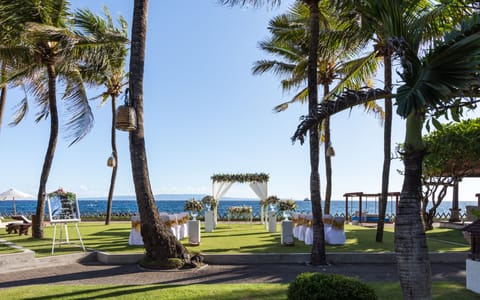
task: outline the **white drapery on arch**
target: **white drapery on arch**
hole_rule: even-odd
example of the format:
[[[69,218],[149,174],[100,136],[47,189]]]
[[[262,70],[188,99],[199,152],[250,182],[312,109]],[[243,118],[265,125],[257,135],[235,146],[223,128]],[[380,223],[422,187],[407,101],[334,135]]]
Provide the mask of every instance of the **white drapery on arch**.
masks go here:
[[[217,202],[218,203],[221,197],[225,195],[231,187],[235,181],[213,181],[212,191],[212,195]],[[249,182],[249,186],[258,197],[262,200],[266,199],[268,195],[268,184],[265,180],[265,182],[251,181],[253,182]],[[215,225],[217,224],[218,210],[218,204],[214,209],[214,221]],[[265,217],[262,209],[261,221],[263,222]]]

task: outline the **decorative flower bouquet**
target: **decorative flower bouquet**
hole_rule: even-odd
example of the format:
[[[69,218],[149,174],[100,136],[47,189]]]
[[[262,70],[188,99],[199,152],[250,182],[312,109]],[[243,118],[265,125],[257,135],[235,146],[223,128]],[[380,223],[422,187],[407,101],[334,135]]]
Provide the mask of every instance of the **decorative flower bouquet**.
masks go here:
[[[253,210],[251,206],[247,206],[243,205],[245,206],[232,206],[228,208],[229,213],[232,214],[247,214],[252,213]]]
[[[217,208],[218,203],[217,200],[212,196],[208,195],[204,197],[203,197],[201,201],[203,205],[204,205],[206,209],[211,210],[213,210],[216,206]]]
[[[278,204],[279,204],[279,211],[293,211],[296,209],[297,205],[296,201],[292,200],[280,200]]]
[[[198,213],[199,212],[203,209],[203,207],[202,203],[194,198],[193,198],[186,201],[184,208],[185,211],[190,211]]]
[[[260,202],[261,207],[262,206],[275,205],[279,202],[279,198],[276,196],[270,196]]]

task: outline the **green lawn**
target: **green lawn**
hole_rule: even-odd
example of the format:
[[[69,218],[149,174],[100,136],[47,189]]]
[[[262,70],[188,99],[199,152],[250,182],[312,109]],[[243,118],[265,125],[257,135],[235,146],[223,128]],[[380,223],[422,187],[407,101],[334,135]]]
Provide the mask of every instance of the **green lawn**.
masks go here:
[[[166,300],[170,299],[197,300],[211,300],[215,299],[230,300],[253,299],[286,299],[287,284],[202,284],[198,285],[179,286],[167,285],[134,285],[130,286],[122,285],[59,285],[25,286],[14,288],[2,289],[1,295],[3,300],[16,299],[128,299],[159,299]],[[478,299],[474,293],[468,291],[460,284],[436,282],[433,285],[433,299],[444,300],[454,299],[459,300]],[[399,283],[375,283],[369,285],[373,287],[380,299],[397,300],[402,299]]]
[[[262,224],[234,223],[221,222],[213,233],[201,232],[201,245],[196,247],[190,247],[187,239],[181,240],[191,252],[216,253],[310,253],[310,247],[299,241],[295,241],[295,246],[284,246],[280,244],[280,225],[276,233],[269,233]],[[78,225],[86,248],[112,253],[142,253],[145,249],[141,246],[128,246],[128,240],[130,229],[130,222],[113,222],[107,226],[100,222],[83,222]],[[374,241],[376,232],[374,228],[346,225],[345,230],[348,242],[343,246],[327,246],[327,252],[393,252],[393,228],[387,228],[384,235],[384,243],[378,243]],[[457,251],[468,251],[469,247],[459,230],[439,228],[427,233],[429,250],[434,252]],[[40,257],[50,255],[52,242],[53,226],[46,226],[45,231],[45,239],[41,240],[34,239],[29,236],[20,236],[0,231],[0,238],[34,251]],[[69,224],[69,231],[71,244],[55,248],[55,255],[71,253],[81,251],[73,224]],[[57,240],[59,236],[60,226],[57,226]]]

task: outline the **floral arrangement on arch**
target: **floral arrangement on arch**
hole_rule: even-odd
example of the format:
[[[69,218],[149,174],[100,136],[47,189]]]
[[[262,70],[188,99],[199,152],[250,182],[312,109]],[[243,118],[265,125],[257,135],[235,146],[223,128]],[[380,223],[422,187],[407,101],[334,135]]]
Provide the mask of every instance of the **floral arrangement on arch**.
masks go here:
[[[296,201],[292,200],[280,200],[278,203],[279,207],[279,211],[293,211],[296,209],[297,205]]]
[[[200,212],[203,208],[203,207],[202,203],[194,198],[190,199],[185,202],[184,209],[185,211]]]
[[[213,196],[207,195],[208,196],[204,196],[201,201],[202,203],[205,207],[210,206],[210,207],[212,210],[217,207],[218,203],[218,202]]]
[[[275,205],[280,201],[278,197],[276,196],[270,196],[265,199],[260,201],[260,205],[262,206]]]
[[[251,206],[247,206],[243,205],[245,206],[232,206],[228,208],[228,210],[230,214],[247,214],[252,213],[253,209]]]

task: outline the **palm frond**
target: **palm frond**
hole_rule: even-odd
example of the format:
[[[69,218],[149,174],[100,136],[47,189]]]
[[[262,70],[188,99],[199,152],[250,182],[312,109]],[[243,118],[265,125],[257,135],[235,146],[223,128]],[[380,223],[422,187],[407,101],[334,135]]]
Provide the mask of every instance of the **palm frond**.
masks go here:
[[[90,131],[93,126],[93,117],[81,76],[80,72],[72,72],[62,79],[65,80],[66,86],[65,94],[62,98],[64,101],[66,109],[66,121],[65,125],[66,129],[66,139],[71,141],[70,146],[80,140]]]
[[[260,7],[266,5],[268,5],[272,7],[280,5],[281,1],[282,0],[218,0],[219,3],[223,5],[232,6],[239,6],[246,7],[244,6]]]

